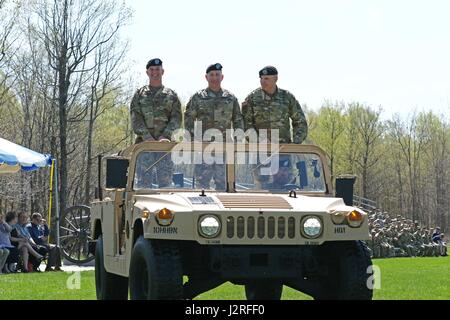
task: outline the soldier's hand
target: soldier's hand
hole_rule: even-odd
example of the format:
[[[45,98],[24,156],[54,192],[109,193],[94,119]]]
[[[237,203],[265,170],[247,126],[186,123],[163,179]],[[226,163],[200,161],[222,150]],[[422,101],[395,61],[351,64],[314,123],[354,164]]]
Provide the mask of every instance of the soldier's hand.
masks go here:
[[[170,140],[164,137],[160,137],[158,141],[161,142],[170,142]]]

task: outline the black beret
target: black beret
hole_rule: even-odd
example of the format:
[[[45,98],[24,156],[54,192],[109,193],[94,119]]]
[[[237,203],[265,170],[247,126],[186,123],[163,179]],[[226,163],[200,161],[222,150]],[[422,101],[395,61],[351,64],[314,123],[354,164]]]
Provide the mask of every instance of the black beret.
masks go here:
[[[259,75],[261,77],[267,75],[278,75],[278,72],[276,68],[272,66],[267,66],[260,70]]]
[[[158,58],[154,58],[156,59],[152,59],[147,63],[146,68],[147,69],[152,66],[162,66],[162,60]]]
[[[206,73],[207,74],[211,71],[221,71],[223,67],[222,66],[220,63],[216,63],[211,65],[207,68]]]

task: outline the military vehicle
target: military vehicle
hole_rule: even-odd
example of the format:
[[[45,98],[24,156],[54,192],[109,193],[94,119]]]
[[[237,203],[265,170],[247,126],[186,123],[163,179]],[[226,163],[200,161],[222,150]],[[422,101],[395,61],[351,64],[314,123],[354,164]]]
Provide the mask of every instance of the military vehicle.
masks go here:
[[[106,197],[92,203],[91,210],[90,251],[95,254],[95,276],[97,299],[192,299],[227,282],[244,286],[247,299],[280,299],[284,285],[318,299],[372,299],[372,265],[367,247],[361,240],[369,240],[368,218],[366,212],[352,206],[353,178],[336,179],[336,194],[332,183],[326,153],[317,146],[307,145],[281,144],[274,151],[271,145],[256,150],[247,144],[205,144],[145,142],[132,146],[117,155],[106,158]],[[202,171],[215,176],[205,185]],[[209,169],[205,171],[196,170],[200,165]],[[163,181],[169,175],[171,182]]]

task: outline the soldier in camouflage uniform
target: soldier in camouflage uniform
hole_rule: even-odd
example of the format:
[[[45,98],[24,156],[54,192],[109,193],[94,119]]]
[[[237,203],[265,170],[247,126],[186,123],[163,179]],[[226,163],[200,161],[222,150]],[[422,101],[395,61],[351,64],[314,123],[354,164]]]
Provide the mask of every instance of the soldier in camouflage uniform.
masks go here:
[[[384,258],[388,258],[389,256],[389,247],[386,240],[386,236],[384,231],[383,229],[379,231],[380,244],[381,248],[381,257]]]
[[[255,130],[262,142],[266,140],[276,143],[292,143],[300,144],[305,140],[308,132],[308,127],[304,113],[299,103],[294,96],[288,91],[277,87],[278,76],[278,72],[276,68],[272,66],[266,66],[259,73],[261,87],[255,90],[248,95],[242,105],[242,109],[245,131],[251,130]],[[261,172],[254,171],[253,176],[257,186],[267,183],[269,177],[261,175]],[[272,141],[272,130],[278,130],[278,141]],[[289,157],[280,155],[280,161],[289,161],[294,164]],[[293,168],[286,179],[285,184],[292,180],[292,174]],[[260,130],[267,130],[265,137]],[[291,136],[291,120],[292,122],[293,136]]]
[[[390,226],[385,233],[386,237],[387,246],[388,250],[388,257],[394,257],[396,256],[396,252],[395,247],[393,243],[393,236]]]
[[[410,257],[414,256],[413,252],[413,248],[410,244],[409,238],[408,235],[408,230],[404,229],[402,229],[400,233],[398,238],[399,240],[400,247],[406,254],[406,256]]]
[[[381,258],[383,257],[382,254],[381,240],[381,236],[379,232],[377,233],[375,233],[371,236],[373,236],[373,257],[376,258]]]
[[[406,256],[406,254],[402,248],[401,249],[401,245],[398,236],[399,235],[397,230],[395,230],[394,233],[394,235],[392,239],[392,243],[394,247],[395,253],[395,257],[402,257]]]
[[[204,135],[213,131],[206,132],[211,129],[215,129],[222,134],[221,142],[233,142],[233,136],[227,133],[227,129],[243,129],[243,122],[241,110],[237,99],[230,91],[221,88],[221,83],[223,79],[222,66],[219,62],[207,68],[205,77],[208,83],[208,88],[199,91],[192,96],[186,107],[185,116],[185,128],[190,134],[193,139],[204,141],[216,141],[216,137],[209,139]],[[215,187],[216,190],[225,190],[225,164],[213,163],[215,164],[200,164],[195,166],[194,173],[194,177],[199,183],[202,188],[209,189],[211,180],[214,177]],[[197,130],[193,129],[197,120]],[[201,130],[198,129],[201,122]],[[201,139],[198,137],[201,132]]]
[[[414,240],[414,245],[416,249],[417,256],[422,256],[422,257],[426,256],[426,248],[422,240],[422,237],[419,230],[416,230],[413,234],[412,236]]]
[[[278,73],[275,67],[269,66],[264,68],[259,72],[261,87],[249,94],[242,105],[242,110],[245,130],[254,129],[259,133],[259,129],[268,129],[267,139],[271,138],[270,130],[279,130],[279,143],[295,143],[300,144],[305,140],[308,132],[308,128],[305,116],[299,103],[293,95],[288,91],[277,87]],[[291,131],[290,120],[292,120],[293,138],[291,136]]]
[[[137,90],[132,100],[130,107],[131,118],[133,131],[137,136],[136,142],[147,141],[171,142],[173,132],[181,127],[181,103],[176,93],[172,90],[162,85],[162,77],[164,73],[161,59],[156,58],[149,61],[146,66],[146,72],[150,80],[149,84]],[[148,153],[143,155],[137,174],[138,178],[136,182],[138,188],[152,188],[155,180],[159,183],[157,187],[162,188],[171,185],[173,169],[173,163],[170,158],[161,153]],[[147,169],[157,162],[152,171]],[[157,179],[152,179],[155,174]],[[161,161],[158,160],[164,157]]]
[[[425,228],[422,228],[421,237],[422,237],[422,241],[424,245],[425,249],[425,251],[424,255],[428,257],[432,256],[433,252],[433,247],[430,243],[431,241],[427,231]]]
[[[375,230],[371,230],[370,235],[370,236],[369,240],[365,241],[370,253],[370,257],[373,258],[374,258],[374,244]]]

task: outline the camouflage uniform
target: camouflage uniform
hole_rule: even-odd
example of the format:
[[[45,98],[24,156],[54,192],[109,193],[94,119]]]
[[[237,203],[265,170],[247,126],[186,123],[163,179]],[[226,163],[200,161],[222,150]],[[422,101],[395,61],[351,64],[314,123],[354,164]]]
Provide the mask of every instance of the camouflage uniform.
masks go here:
[[[394,250],[393,246],[389,243],[389,240],[387,236],[386,232],[382,231],[379,232],[380,236],[381,254],[383,258],[389,258],[394,256]]]
[[[215,92],[208,88],[199,91],[192,96],[186,107],[185,116],[185,129],[190,133],[192,138],[195,138],[194,133],[194,124],[196,120],[202,122],[202,130],[201,134],[203,139],[205,132],[209,129],[217,129],[223,134],[223,141],[233,141],[232,136],[226,136],[226,130],[231,128],[236,129],[243,129],[243,120],[239,104],[237,99],[233,94],[228,91],[223,89],[218,92]],[[209,189],[211,180],[214,176],[215,186],[216,190],[226,190],[225,181],[226,179],[225,174],[215,174],[218,173],[225,173],[225,164],[213,163],[215,164],[200,164],[195,166],[194,171],[194,176],[202,188]]]
[[[386,240],[388,247],[388,257],[395,257],[396,255],[395,247],[393,243],[393,237],[390,230],[389,230],[385,232],[386,236]]]
[[[380,233],[376,233],[373,237],[373,257],[376,258],[380,258],[384,257],[382,255],[381,241],[381,237]]]
[[[371,258],[374,258],[374,242],[375,232],[373,229],[370,234],[370,236],[369,240],[366,241],[367,246],[369,250]]]
[[[429,257],[433,255],[433,247],[430,243],[431,241],[429,236],[426,231],[423,231],[421,236],[422,238],[422,242],[424,243],[425,251],[425,256]]]
[[[409,237],[406,230],[404,230],[400,233],[399,238],[399,244],[401,245],[401,249],[405,251],[407,256],[411,257],[414,256],[413,249],[413,248],[410,244]]]
[[[416,248],[417,254],[417,256],[426,256],[426,248],[422,240],[422,238],[418,230],[413,235],[414,243]]]
[[[395,253],[395,257],[402,257],[406,256],[406,254],[402,248],[401,250],[401,245],[399,241],[398,234],[395,234],[393,238],[393,242],[392,242],[394,247]]]
[[[130,108],[132,127],[135,134],[141,139],[153,141],[162,138],[171,139],[173,132],[181,127],[181,103],[176,93],[172,90],[163,86],[156,88],[151,87],[147,85],[137,90],[132,100]],[[157,173],[157,181],[160,188],[169,186],[171,184],[173,171],[173,163],[169,156],[164,159],[154,166]],[[152,186],[154,180],[151,171],[137,171],[138,177],[142,186],[147,188]],[[143,161],[148,163],[147,167],[162,157],[164,153],[146,153]],[[147,166],[141,166],[142,169]]]
[[[133,97],[130,108],[133,131],[139,136],[146,140],[158,140],[161,136],[170,140],[173,132],[181,127],[181,103],[176,93],[172,90],[163,86],[159,88],[154,88],[147,85],[138,90]]]
[[[418,252],[419,248],[416,247],[415,239],[412,233],[411,234],[411,230],[410,229],[407,233],[408,240],[411,247],[412,248],[413,256],[416,257],[418,256]]]
[[[279,129],[279,143],[292,143],[301,144],[305,139],[308,132],[308,128],[305,116],[299,103],[289,91],[278,88],[276,92],[272,95],[266,94],[262,88],[258,88],[248,95],[242,105],[242,111],[244,119],[245,130],[254,129],[258,132],[262,129],[267,129],[267,137],[271,139],[270,129]],[[293,139],[291,138],[290,119],[292,120],[293,134]]]
[[[207,129],[218,129],[224,136],[222,137],[228,141],[232,141],[233,140],[231,136],[226,137],[225,134],[227,129],[243,129],[243,120],[242,115],[237,98],[233,94],[226,90],[222,90],[217,93],[208,88],[201,90],[192,96],[186,107],[185,116],[185,128],[187,129],[193,138],[194,136],[194,126],[195,120],[202,122],[202,137]]]

